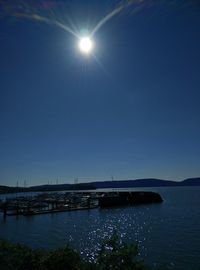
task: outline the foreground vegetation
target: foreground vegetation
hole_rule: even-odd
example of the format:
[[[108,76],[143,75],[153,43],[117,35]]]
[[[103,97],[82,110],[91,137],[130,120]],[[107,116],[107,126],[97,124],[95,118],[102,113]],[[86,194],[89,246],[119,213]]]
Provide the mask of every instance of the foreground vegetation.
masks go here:
[[[35,250],[25,246],[17,244],[13,244],[7,241],[0,240],[0,269],[3,270],[72,270],[123,270],[123,269],[130,270],[142,270],[149,269],[138,257],[138,249],[136,245],[128,245],[120,241],[120,240],[115,233],[109,240],[103,243],[99,252],[96,258],[95,262],[90,262],[82,258],[79,253],[72,249],[68,247],[58,249],[53,251],[39,250]]]

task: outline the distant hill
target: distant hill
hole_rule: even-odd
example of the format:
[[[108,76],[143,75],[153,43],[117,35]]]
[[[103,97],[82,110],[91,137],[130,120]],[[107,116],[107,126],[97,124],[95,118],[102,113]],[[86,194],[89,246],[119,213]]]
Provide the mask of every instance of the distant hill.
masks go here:
[[[151,187],[170,186],[177,186],[178,182],[163,180],[159,179],[155,179],[149,178],[151,179],[146,179],[128,180],[111,181],[97,182],[93,182],[92,184],[97,188],[121,188],[138,187]]]
[[[48,185],[34,186],[29,188],[29,191],[54,191],[71,190],[92,190],[97,188],[92,184],[94,183],[80,183],[78,184],[64,184],[52,185]]]
[[[49,191],[49,192],[53,191],[74,190],[92,190],[97,188],[91,183],[81,183],[79,184],[68,184],[50,185],[44,185],[28,187],[27,188],[19,187],[0,186],[0,194],[10,193],[25,192],[38,192],[36,191],[44,192]]]
[[[183,186],[199,186],[200,184],[200,178],[189,178],[184,180],[181,182],[182,187]]]
[[[177,181],[165,180],[150,178],[148,179],[125,180],[111,181],[100,181],[88,183],[72,184],[49,185],[43,185],[30,187],[28,188],[16,187],[0,186],[0,193],[10,193],[23,192],[40,191],[44,192],[47,191],[78,190],[90,190],[108,188],[115,188],[148,187],[170,187],[175,186],[179,187],[186,186],[200,186],[200,178],[189,178],[182,181]]]
[[[179,186],[200,186],[200,178],[192,178],[181,181],[162,180],[160,179],[148,178],[150,179],[146,179],[126,180],[112,181],[96,182],[92,182],[92,183],[97,189],[102,188],[121,188],[140,187],[160,187]]]
[[[26,191],[26,188],[16,187],[2,186],[0,186],[0,194],[11,193],[23,192]]]

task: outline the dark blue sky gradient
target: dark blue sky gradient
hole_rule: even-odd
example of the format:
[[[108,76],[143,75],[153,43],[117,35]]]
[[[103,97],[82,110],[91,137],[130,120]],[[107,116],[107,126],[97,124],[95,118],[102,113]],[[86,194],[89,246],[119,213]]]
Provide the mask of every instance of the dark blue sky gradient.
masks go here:
[[[59,183],[72,183],[77,176],[80,182],[96,180],[108,180],[112,176],[116,179],[130,179],[152,177],[177,180],[200,175],[200,16],[200,12],[187,8],[173,9],[163,4],[152,7],[131,15],[126,11],[109,22],[95,35],[95,57],[83,57],[77,49],[77,41],[63,30],[47,25],[26,20],[3,19],[0,23],[0,184],[16,185],[17,180],[22,186],[25,179],[30,186],[54,181],[58,178]],[[105,15],[109,7],[106,1],[95,2],[90,6],[91,1],[77,1],[68,5],[71,10],[71,18],[82,27]]]

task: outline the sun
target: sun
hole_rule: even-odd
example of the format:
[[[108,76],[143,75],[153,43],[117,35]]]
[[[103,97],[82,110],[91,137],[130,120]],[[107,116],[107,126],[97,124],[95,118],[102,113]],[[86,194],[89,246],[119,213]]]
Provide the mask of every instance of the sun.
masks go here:
[[[80,38],[79,44],[79,48],[81,52],[87,55],[90,54],[94,46],[93,42],[89,36],[84,37]]]

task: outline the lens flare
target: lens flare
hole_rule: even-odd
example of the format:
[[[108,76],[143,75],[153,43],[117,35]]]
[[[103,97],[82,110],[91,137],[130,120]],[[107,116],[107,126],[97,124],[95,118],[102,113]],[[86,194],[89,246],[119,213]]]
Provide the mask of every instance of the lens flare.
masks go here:
[[[116,0],[116,4],[113,9],[109,12],[96,23],[93,27],[89,27],[91,30],[86,33],[82,33],[73,20],[68,16],[60,14],[59,17],[57,12],[58,8],[65,7],[63,1],[47,0],[30,1],[20,0],[0,0],[0,18],[8,17],[22,18],[31,20],[43,23],[60,28],[74,36],[79,42],[78,47],[81,52],[86,55],[90,54],[93,49],[94,45],[92,39],[98,31],[110,21],[114,17],[115,17],[123,12],[128,11],[134,14],[146,8],[150,9],[149,8],[155,5],[161,5],[165,4],[172,8],[178,9],[185,8],[199,11],[199,0],[185,0],[181,1],[173,0],[164,0],[160,1],[156,0]]]

